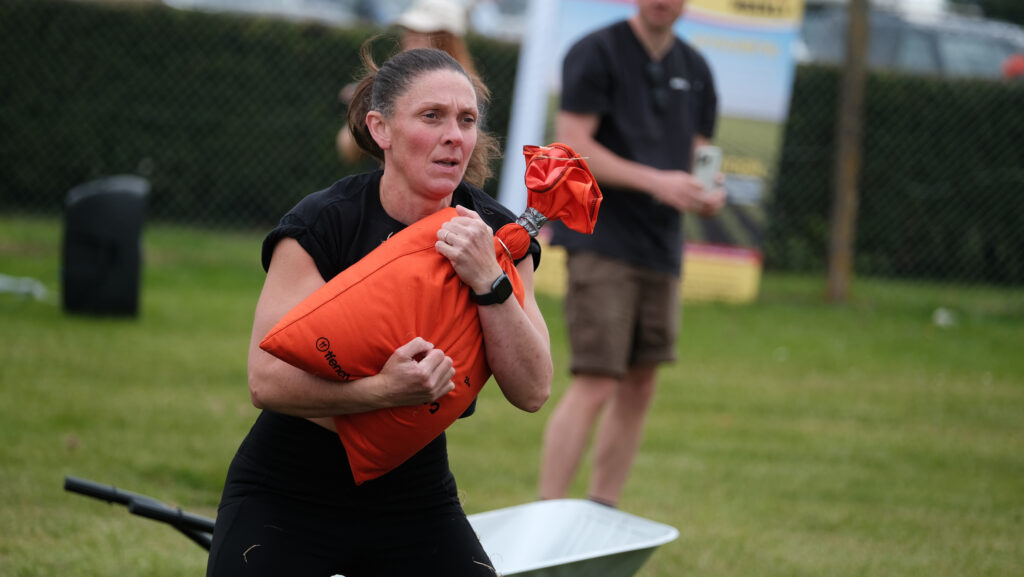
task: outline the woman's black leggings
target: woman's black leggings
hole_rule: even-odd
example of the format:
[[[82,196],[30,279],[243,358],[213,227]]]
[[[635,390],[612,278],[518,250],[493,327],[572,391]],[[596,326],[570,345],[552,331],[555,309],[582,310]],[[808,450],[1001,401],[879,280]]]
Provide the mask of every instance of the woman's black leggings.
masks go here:
[[[367,516],[340,516],[315,507],[272,495],[257,493],[222,505],[217,518],[206,577],[261,576],[272,577],[330,577],[334,575],[349,577],[407,577],[412,576],[485,577],[497,575],[464,513],[457,504],[424,512]]]

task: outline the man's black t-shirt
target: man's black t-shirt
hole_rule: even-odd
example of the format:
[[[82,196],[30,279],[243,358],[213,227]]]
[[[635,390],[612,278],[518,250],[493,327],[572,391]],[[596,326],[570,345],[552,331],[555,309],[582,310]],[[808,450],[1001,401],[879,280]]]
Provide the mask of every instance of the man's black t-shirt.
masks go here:
[[[627,22],[621,21],[586,36],[570,48],[563,63],[561,109],[568,112],[599,115],[600,121],[594,138],[617,155],[655,168],[691,171],[694,135],[713,136],[717,114],[717,99],[712,74],[706,61],[698,52],[678,38],[661,61],[653,62]],[[594,235],[582,235],[555,222],[553,242],[569,249],[589,250],[645,268],[678,275],[680,269],[682,242],[681,214],[672,208],[661,204],[645,193],[600,184],[604,197]]]

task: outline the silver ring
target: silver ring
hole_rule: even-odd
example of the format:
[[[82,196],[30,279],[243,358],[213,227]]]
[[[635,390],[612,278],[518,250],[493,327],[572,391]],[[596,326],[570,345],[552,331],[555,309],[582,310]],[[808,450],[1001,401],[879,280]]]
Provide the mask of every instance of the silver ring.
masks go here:
[[[443,240],[443,242],[447,244],[448,242],[448,237],[451,231],[445,230],[445,234],[442,240]]]

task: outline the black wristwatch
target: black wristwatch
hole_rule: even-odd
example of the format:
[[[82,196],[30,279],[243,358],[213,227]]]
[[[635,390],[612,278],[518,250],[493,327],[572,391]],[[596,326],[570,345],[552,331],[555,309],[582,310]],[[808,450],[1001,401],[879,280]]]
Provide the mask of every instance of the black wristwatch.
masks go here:
[[[482,306],[498,304],[505,302],[512,293],[513,289],[511,282],[507,275],[503,272],[492,284],[489,293],[481,294],[477,294],[470,289],[471,298],[476,304]]]

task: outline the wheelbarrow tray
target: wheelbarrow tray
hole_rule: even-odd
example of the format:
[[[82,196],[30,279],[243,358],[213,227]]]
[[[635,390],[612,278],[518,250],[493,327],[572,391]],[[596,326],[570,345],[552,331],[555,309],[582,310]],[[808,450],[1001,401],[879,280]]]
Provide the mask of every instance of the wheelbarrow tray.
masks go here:
[[[573,499],[539,501],[470,515],[469,520],[499,575],[527,577],[627,577],[635,574],[657,547],[678,538],[678,529],[587,500]]]
[[[678,538],[678,531],[673,527],[585,500],[561,499],[534,502],[470,515],[469,520],[499,575],[527,577],[627,577],[635,574],[657,547]],[[150,497],[68,475],[65,480],[65,490],[112,503],[125,505],[132,514],[169,524],[206,549],[210,549],[215,520],[170,507]]]

